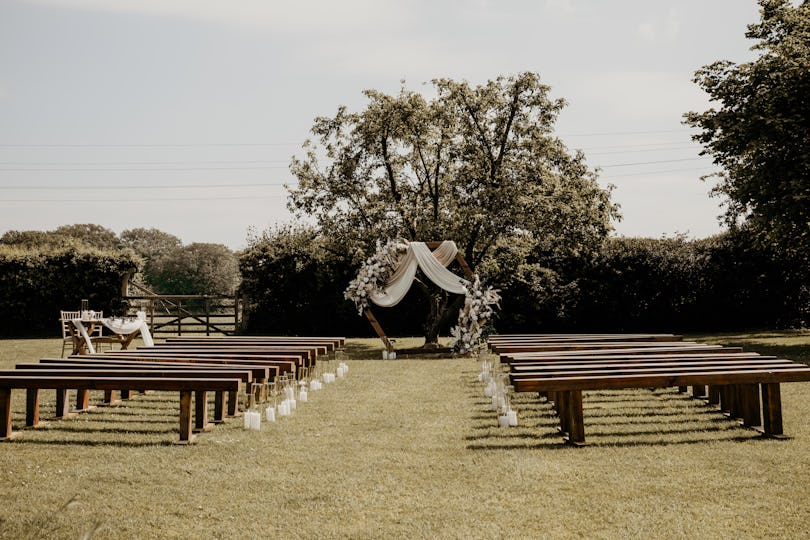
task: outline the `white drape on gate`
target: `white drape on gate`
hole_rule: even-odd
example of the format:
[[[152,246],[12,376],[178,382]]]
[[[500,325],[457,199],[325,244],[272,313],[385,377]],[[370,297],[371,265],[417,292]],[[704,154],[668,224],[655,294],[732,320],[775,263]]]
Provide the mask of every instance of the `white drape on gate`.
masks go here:
[[[406,253],[398,262],[397,267],[383,289],[371,293],[369,297],[375,304],[384,307],[392,307],[399,303],[404,297],[413,283],[417,269],[421,268],[422,272],[435,284],[444,290],[456,294],[465,294],[469,281],[454,274],[446,268],[455,258],[458,251],[457,247],[453,241],[443,241],[436,250],[431,251],[424,242],[410,242]]]

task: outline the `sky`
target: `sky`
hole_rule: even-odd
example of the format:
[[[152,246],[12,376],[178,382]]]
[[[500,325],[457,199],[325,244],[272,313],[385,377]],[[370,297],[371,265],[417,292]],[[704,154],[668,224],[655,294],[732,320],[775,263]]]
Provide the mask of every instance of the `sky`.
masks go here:
[[[691,79],[698,68],[718,60],[749,61],[754,57],[744,32],[759,16],[755,0],[613,0],[389,1],[381,0],[303,1],[237,0],[0,0],[0,234],[10,230],[48,230],[73,223],[95,223],[116,231],[150,226],[175,235],[183,241],[221,243],[238,250],[246,246],[250,231],[259,232],[291,220],[283,185],[296,183],[288,168],[292,156],[298,155],[316,116],[333,116],[341,105],[362,111],[365,88],[397,93],[403,80],[409,89],[428,92],[431,79],[448,77],[481,84],[498,76],[534,70],[552,90],[550,96],[568,101],[556,124],[556,133],[571,150],[583,149],[590,167],[599,168],[601,185],[614,185],[613,200],[621,205],[622,220],[614,224],[616,235],[658,237],[682,234],[698,239],[720,232],[721,199],[708,197],[712,183],[699,178],[715,169],[682,123],[684,112],[706,110],[712,104]]]

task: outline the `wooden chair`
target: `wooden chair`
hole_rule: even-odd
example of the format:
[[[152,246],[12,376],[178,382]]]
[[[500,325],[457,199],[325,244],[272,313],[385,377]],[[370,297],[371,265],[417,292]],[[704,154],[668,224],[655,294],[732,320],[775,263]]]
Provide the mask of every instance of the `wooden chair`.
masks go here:
[[[73,341],[74,339],[73,334],[72,319],[80,318],[80,311],[66,311],[62,310],[60,317],[60,323],[62,334],[62,348],[61,357],[64,357],[65,348],[69,346],[73,351]]]

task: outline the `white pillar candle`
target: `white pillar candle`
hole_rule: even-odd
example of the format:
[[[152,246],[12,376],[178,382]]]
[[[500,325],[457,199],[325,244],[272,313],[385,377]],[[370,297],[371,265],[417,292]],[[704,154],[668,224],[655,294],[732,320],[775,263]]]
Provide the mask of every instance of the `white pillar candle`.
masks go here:
[[[308,400],[308,393],[306,389],[302,388],[299,392],[299,401],[303,402],[307,402]]]
[[[391,360],[395,360],[397,355],[395,351],[391,351],[389,354],[389,359]]]
[[[348,373],[349,369],[349,367],[345,362],[341,362],[340,365],[343,369],[344,371],[344,375]]]
[[[387,350],[383,350],[382,353],[382,359],[386,360],[389,358],[389,354]]]
[[[290,410],[291,415],[292,413],[292,412],[296,410],[297,406],[297,402],[295,399],[291,399],[289,400]]]
[[[338,379],[339,378],[343,378],[344,374],[344,371],[342,367],[340,366],[339,366],[336,371]]]
[[[278,406],[278,414],[282,417],[289,416],[289,405],[287,400],[283,400]]]
[[[250,427],[254,430],[260,430],[261,422],[261,414],[257,411],[252,411],[251,414]]]
[[[286,387],[285,390],[285,397],[288,399],[292,399],[294,396],[294,391],[292,387]]]
[[[493,393],[493,386],[491,381],[489,382],[485,388],[484,392],[486,397],[492,397]]]
[[[509,421],[508,417],[505,413],[504,415],[499,415],[498,417],[499,427],[503,428],[508,427],[509,423]]]
[[[243,414],[244,425],[244,429],[249,429],[250,427],[250,411],[246,410]]]
[[[517,412],[514,410],[509,410],[507,413],[508,421],[508,425],[511,427],[515,427],[518,425]]]
[[[266,416],[266,420],[270,422],[274,422],[276,421],[275,408],[272,406],[270,406],[266,408],[265,412]]]

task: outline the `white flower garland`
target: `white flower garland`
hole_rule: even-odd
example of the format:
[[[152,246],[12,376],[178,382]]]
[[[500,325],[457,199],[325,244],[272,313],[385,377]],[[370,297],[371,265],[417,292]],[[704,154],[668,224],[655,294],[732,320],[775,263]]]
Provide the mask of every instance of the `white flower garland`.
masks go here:
[[[497,291],[491,287],[483,288],[477,273],[467,289],[465,302],[459,313],[458,324],[449,331],[454,338],[451,345],[454,349],[463,354],[471,352],[478,342],[486,325],[494,313],[494,307],[499,307],[500,296]]]
[[[471,352],[480,339],[484,329],[494,313],[494,307],[499,307],[500,296],[497,291],[491,287],[484,289],[477,274],[466,289],[465,302],[459,312],[458,324],[449,331],[454,338],[450,346],[463,354]],[[378,242],[376,252],[368,258],[358,272],[357,277],[350,282],[344,293],[344,297],[354,302],[361,316],[369,306],[371,292],[382,289],[395,270],[398,260],[408,248],[407,242],[401,239],[393,239],[383,245]]]
[[[369,307],[369,297],[371,292],[383,288],[394,271],[398,260],[407,249],[407,243],[400,239],[389,240],[384,246],[377,242],[377,250],[365,263],[359,270],[356,278],[350,282],[344,293],[344,297],[354,302],[360,315]]]

